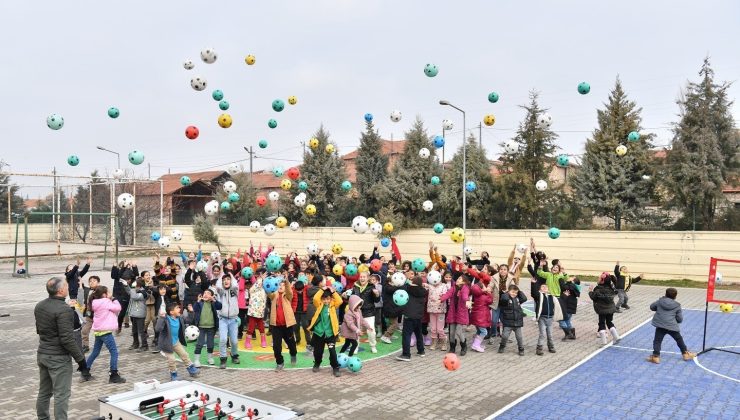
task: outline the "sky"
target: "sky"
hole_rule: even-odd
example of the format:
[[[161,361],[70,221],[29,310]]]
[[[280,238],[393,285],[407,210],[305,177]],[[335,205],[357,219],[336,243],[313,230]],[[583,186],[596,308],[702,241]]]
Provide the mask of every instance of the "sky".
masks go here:
[[[463,140],[462,114],[437,102],[444,98],[466,111],[466,128],[478,136],[478,125],[488,112],[497,116],[494,127],[482,126],[482,141],[489,158],[497,158],[501,142],[514,136],[530,91],[539,91],[541,106],[549,109],[561,153],[579,155],[596,123],[596,114],[619,76],[629,97],[642,107],[643,131],[657,134],[656,145],[668,146],[678,111],[675,101],[688,80],[696,80],[703,58],[709,54],[718,81],[735,81],[740,73],[737,41],[740,37],[740,1],[508,1],[356,1],[324,0],[302,1],[128,1],[124,2],[3,0],[0,4],[0,39],[6,40],[0,59],[3,84],[0,100],[0,159],[11,166],[5,170],[22,173],[50,173],[55,166],[60,174],[85,176],[95,169],[105,174],[116,167],[116,156],[96,149],[96,145],[120,152],[124,168],[139,176],[226,168],[234,160],[248,168],[248,156],[242,147],[255,147],[254,170],[299,164],[302,145],[322,123],[342,154],[355,150],[364,127],[363,114],[370,112],[383,139],[401,139],[417,116],[423,119],[430,135],[440,134],[442,119],[451,119],[456,127],[447,134],[447,160]],[[52,181],[41,178],[14,177],[30,198],[47,194]],[[233,125],[226,130],[218,126],[219,109],[210,92],[220,88],[229,102]],[[299,102],[279,113],[272,111],[271,102],[294,94]],[[65,126],[55,132],[46,127],[46,117],[54,112],[64,117]],[[130,165],[125,156],[134,149],[146,155],[143,165]],[[219,58],[211,65],[200,60],[201,49],[214,48]],[[191,77],[206,77],[208,88],[198,93],[189,86]],[[201,129],[198,140],[188,140],[183,133],[190,124]],[[427,62],[437,65],[440,74],[431,79],[422,72]],[[592,85],[589,95],[578,95],[577,85],[584,80]],[[396,108],[404,115],[399,123],[390,122],[389,114]],[[80,166],[70,167],[65,160],[72,154],[79,156]],[[110,106],[120,109],[120,118],[112,119],[106,115]],[[486,101],[491,90],[501,94],[497,104]],[[243,60],[248,53],[256,56],[256,64],[248,67]],[[730,98],[740,98],[740,84],[730,88]],[[268,149],[257,149],[259,139],[269,140]],[[270,117],[279,121],[276,130],[266,126]],[[182,68],[188,58],[196,64],[192,71]],[[735,104],[733,114],[740,123],[740,112]]]

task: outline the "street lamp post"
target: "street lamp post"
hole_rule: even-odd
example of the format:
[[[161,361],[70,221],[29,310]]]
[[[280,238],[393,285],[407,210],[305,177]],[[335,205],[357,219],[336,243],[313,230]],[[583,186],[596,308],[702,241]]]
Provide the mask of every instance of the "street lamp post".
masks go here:
[[[120,169],[120,155],[119,153],[105,148],[100,146],[97,146],[97,149],[103,151],[104,151],[115,154],[117,157],[118,169]]]
[[[465,186],[467,178],[466,157],[466,118],[465,111],[445,100],[440,100],[438,104],[445,106],[449,106],[461,112],[463,116],[463,164],[462,187],[463,204],[462,215],[462,225],[463,231],[466,231],[466,190]],[[463,249],[465,248],[466,238],[464,238],[463,243]]]

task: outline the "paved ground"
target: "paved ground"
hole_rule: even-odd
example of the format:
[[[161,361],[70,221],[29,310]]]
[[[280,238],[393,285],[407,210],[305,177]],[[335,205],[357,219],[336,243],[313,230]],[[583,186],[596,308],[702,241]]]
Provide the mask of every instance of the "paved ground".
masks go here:
[[[530,317],[525,325],[526,357],[518,357],[510,347],[505,355],[496,354],[490,346],[484,354],[470,353],[462,359],[462,366],[457,372],[448,372],[442,366],[443,352],[430,352],[426,358],[414,358],[411,363],[396,362],[392,357],[367,362],[360,374],[332,378],[328,369],[316,374],[309,370],[287,371],[280,373],[269,371],[203,369],[199,381],[291,407],[306,412],[308,418],[403,418],[422,419],[437,418],[460,419],[465,418],[478,419],[488,416],[577,363],[600,348],[596,335],[596,316],[585,300],[574,320],[579,340],[562,343],[556,340],[557,354],[534,355],[536,332]],[[0,395],[3,418],[33,418],[38,382],[38,371],[35,363],[37,340],[33,323],[33,305],[45,297],[44,284],[46,277],[39,276],[28,279],[17,279],[2,273],[0,280],[3,286],[0,292],[0,313],[10,313],[10,317],[0,318],[0,329],[4,338],[4,345],[0,347],[0,385],[5,392]],[[97,414],[98,406],[97,397],[131,390],[134,382],[152,378],[168,381],[167,365],[161,356],[148,353],[142,354],[126,351],[132,340],[125,330],[117,340],[122,353],[119,362],[121,374],[129,380],[127,384],[113,385],[107,384],[105,351],[94,368],[95,381],[86,383],[74,382],[70,407],[70,419],[88,419]],[[615,323],[622,332],[641,324],[651,315],[647,305],[663,293],[663,288],[636,286],[630,293],[632,309],[616,317]],[[702,308],[705,292],[701,290],[681,289],[679,299],[685,307]],[[46,271],[52,271],[51,266],[63,267],[65,262],[47,261]],[[111,285],[108,273],[100,273],[106,284]],[[578,389],[582,386],[574,383],[573,388]]]

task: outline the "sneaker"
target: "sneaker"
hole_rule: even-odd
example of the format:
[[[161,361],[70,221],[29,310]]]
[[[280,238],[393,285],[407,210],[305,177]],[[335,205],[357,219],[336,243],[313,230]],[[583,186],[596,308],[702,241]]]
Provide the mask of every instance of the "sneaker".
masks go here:
[[[313,353],[313,349],[314,350],[312,346],[308,345],[306,345],[306,353]]]
[[[427,355],[423,352],[422,353],[418,353],[416,354],[420,357],[424,357]]]
[[[137,350],[139,348],[139,344],[133,344],[127,349],[130,350]]]
[[[497,340],[493,337],[491,337],[488,342],[489,345],[495,345]]]
[[[630,306],[626,304],[624,304],[623,303],[622,308],[626,309],[630,309]]]
[[[275,369],[276,372],[282,371],[284,368],[284,364],[278,364]]]
[[[149,351],[149,347],[147,346],[142,346],[137,350],[135,351],[140,352],[144,352]]]
[[[297,362],[297,356],[295,356],[291,355],[290,360],[291,365],[295,365]]]
[[[340,377],[341,375],[341,371],[340,373],[339,369],[333,369],[333,375],[336,377]]]
[[[239,355],[232,355],[232,363],[235,364],[240,364],[240,362]]]
[[[371,353],[376,354],[377,352],[377,348],[375,346],[371,346]]]
[[[208,356],[208,362],[207,360],[208,365],[213,365],[215,364],[213,356],[210,353]]]
[[[120,376],[117,371],[111,371],[111,373],[109,379],[109,383],[125,383],[126,379]]]
[[[383,342],[387,344],[392,344],[392,339],[384,335],[379,339]]]
[[[518,350],[518,354],[519,356],[523,356],[525,355],[524,348],[519,348]]]
[[[402,361],[409,362],[411,361],[411,357],[407,355],[400,355],[396,357],[396,360]]]
[[[682,355],[684,361],[689,361],[695,358],[696,358],[697,355],[694,353],[687,351],[688,352],[684,352]]]
[[[615,312],[616,313],[622,313],[623,311],[619,308],[617,308]]]
[[[655,364],[659,364],[660,362],[660,358],[659,356],[651,355],[647,358],[647,361]]]
[[[93,380],[95,378],[89,373],[85,374],[82,374],[81,377],[80,382],[85,382]]]
[[[151,353],[155,354],[160,352],[160,348],[159,350],[158,346],[154,346],[151,350]]]
[[[198,356],[200,355],[196,355],[197,358],[195,359],[193,364],[196,368],[200,368],[201,367],[201,363],[199,358]]]
[[[190,376],[193,377],[197,377],[199,373],[199,371],[197,367],[193,364],[192,364],[186,368]]]
[[[312,368],[312,372],[317,373],[315,372],[319,372],[320,368],[318,365],[314,365]]]
[[[226,369],[226,365],[227,359],[226,357],[221,357],[220,359],[220,363],[219,368],[222,369]]]

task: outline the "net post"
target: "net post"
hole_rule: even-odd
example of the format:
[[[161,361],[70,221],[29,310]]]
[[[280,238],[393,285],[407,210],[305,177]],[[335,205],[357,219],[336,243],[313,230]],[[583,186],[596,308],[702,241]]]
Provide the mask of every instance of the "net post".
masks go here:
[[[706,334],[707,330],[708,314],[708,307],[709,301],[705,302],[705,314],[704,321],[703,334],[702,347],[702,351],[700,354],[705,352],[706,350]]]
[[[110,223],[106,222],[105,234],[104,251],[103,268],[104,270],[106,266],[107,252],[108,244],[110,228]]]
[[[28,220],[29,214],[25,212],[24,217],[24,229],[25,237],[24,241],[25,251],[25,259],[24,257],[26,268],[26,277],[30,277],[29,260],[29,255],[28,244],[29,240],[28,231]]]

